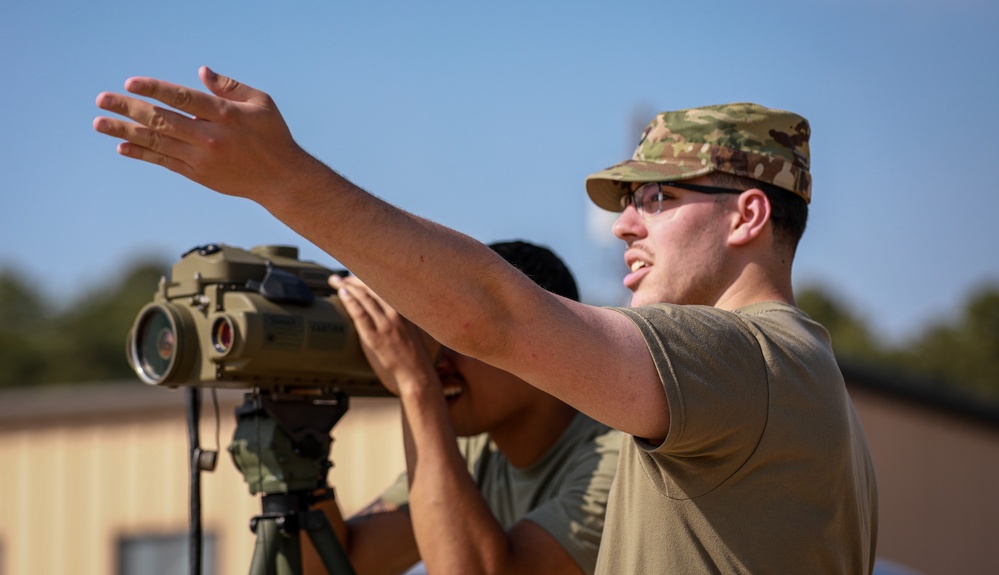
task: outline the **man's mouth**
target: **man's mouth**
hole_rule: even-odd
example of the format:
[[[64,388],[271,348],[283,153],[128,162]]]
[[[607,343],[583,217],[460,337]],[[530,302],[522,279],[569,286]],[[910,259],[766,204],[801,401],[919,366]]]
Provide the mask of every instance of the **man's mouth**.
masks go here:
[[[651,263],[642,257],[626,258],[629,270],[623,281],[624,286],[628,289],[634,291],[644,276],[651,267]]]
[[[441,382],[444,397],[449,400],[457,397],[464,393],[465,384],[464,380],[459,373],[451,371],[447,371],[438,374]]]

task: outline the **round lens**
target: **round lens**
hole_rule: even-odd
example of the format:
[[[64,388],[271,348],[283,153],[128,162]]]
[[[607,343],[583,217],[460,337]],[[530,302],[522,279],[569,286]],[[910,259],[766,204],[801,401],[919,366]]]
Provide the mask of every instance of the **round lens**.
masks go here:
[[[212,335],[213,345],[214,349],[220,353],[224,353],[228,352],[232,345],[233,341],[233,328],[228,318],[217,318],[213,326]]]
[[[161,360],[168,361],[172,358],[175,350],[174,333],[168,327],[161,330],[157,336],[157,341],[156,346],[158,354]]]
[[[154,380],[162,379],[167,373],[175,356],[176,348],[176,336],[174,327],[170,319],[162,309],[153,308],[140,323],[136,345],[138,364],[143,372],[149,377]]]

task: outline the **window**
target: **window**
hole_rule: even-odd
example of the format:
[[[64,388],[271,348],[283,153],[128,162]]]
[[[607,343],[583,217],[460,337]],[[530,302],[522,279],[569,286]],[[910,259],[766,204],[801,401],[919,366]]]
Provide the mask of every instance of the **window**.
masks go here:
[[[186,533],[163,535],[139,535],[122,537],[118,545],[118,575],[185,575],[189,574],[189,539]],[[205,534],[202,543],[202,575],[215,575],[217,571],[216,564],[216,543],[214,535]]]

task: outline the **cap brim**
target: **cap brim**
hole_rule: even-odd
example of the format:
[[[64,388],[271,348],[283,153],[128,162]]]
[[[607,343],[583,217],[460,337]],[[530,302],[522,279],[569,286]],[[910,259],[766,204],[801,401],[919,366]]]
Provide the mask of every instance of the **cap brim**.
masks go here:
[[[621,183],[640,182],[662,182],[684,180],[714,172],[715,165],[701,161],[693,162],[680,161],[668,163],[628,160],[590,175],[585,182],[587,192],[590,198],[597,206],[610,211],[618,212],[622,211],[621,200],[625,192]]]

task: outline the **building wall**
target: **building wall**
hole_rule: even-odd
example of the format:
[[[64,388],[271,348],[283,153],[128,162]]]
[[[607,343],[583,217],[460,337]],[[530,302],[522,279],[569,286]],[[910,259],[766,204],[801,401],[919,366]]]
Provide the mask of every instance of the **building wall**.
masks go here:
[[[928,574],[993,574],[999,564],[999,448],[999,423],[984,417],[969,417],[958,410],[944,409],[930,398],[916,400],[867,386],[853,385],[850,390],[867,435],[878,477],[880,514],[878,555]]]
[[[0,575],[113,575],[117,573],[117,543],[122,536],[168,534],[185,535],[188,528],[187,430],[183,394],[133,383],[0,393]],[[848,377],[848,385],[867,434],[878,475],[880,502],[879,556],[929,575],[994,573],[999,559],[994,543],[999,537],[999,418],[973,417],[934,404],[932,398],[916,400]],[[394,399],[352,398],[350,410],[334,430],[332,482],[345,515],[366,505],[404,469],[398,405]],[[252,496],[226,451],[234,429],[233,409],[242,401],[242,393],[220,393],[220,455],[216,472],[202,474],[203,530],[216,536],[219,575],[247,574],[256,538],[247,528],[250,518],[260,512],[259,498]],[[204,398],[200,435],[202,448],[215,447],[215,419],[207,393]]]
[[[0,544],[4,565],[0,566],[1,575],[117,574],[117,540],[125,535],[186,534],[189,525],[188,506],[187,430],[183,394],[136,385],[49,391],[41,395],[3,395],[0,410],[0,518]],[[343,511],[348,515],[372,500],[405,466],[396,400],[353,398],[350,409],[334,430],[332,481]],[[235,423],[233,408],[242,401],[241,394],[223,393],[220,402],[220,454],[216,472],[202,474],[202,511],[204,531],[216,535],[219,574],[247,574],[256,538],[249,530],[249,519],[260,512],[259,498],[253,496],[225,450],[231,439]],[[206,394],[200,432],[202,448],[214,448],[215,419]]]

